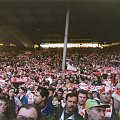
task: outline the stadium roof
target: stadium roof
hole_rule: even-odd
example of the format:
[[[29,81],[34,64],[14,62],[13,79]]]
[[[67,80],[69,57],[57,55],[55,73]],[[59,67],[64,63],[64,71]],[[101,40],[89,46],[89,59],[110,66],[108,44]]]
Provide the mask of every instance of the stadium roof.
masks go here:
[[[118,0],[0,0],[0,42],[9,43],[19,44],[21,43],[25,45],[23,46],[30,46],[37,43],[38,44],[48,42],[62,42],[64,41],[64,37],[66,13],[66,12],[68,8],[70,12],[69,31],[68,42],[88,42],[92,41],[92,42],[96,41],[101,42],[116,42],[120,41],[120,1]]]

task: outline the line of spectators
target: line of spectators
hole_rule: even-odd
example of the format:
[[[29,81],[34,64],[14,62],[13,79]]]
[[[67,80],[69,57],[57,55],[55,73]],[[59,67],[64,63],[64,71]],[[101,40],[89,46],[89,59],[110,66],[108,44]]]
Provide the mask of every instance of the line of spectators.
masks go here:
[[[120,102],[118,98],[120,98],[120,91],[119,93],[120,85],[120,52],[119,50],[120,46],[113,47],[102,49],[97,48],[75,49],[68,49],[67,58],[68,64],[76,68],[76,71],[71,70],[67,70],[67,63],[66,66],[66,70],[64,71],[61,70],[62,56],[62,49],[33,50],[21,51],[18,55],[16,50],[13,55],[6,53],[8,54],[1,55],[0,60],[0,84],[1,88],[0,103],[0,113],[2,120],[22,119],[26,119],[30,118],[42,120],[70,120],[68,119],[76,120],[80,119],[91,120],[104,120],[102,119],[118,120],[120,117]],[[21,109],[26,110],[26,114],[22,115],[18,115]],[[31,110],[32,109],[34,114],[32,117],[27,111]]]

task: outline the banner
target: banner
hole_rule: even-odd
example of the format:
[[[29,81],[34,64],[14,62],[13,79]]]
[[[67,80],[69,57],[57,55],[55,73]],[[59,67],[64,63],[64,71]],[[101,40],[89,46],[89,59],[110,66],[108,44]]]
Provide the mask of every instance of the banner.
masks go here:
[[[68,64],[67,66],[67,70],[76,71],[77,71],[77,68],[72,65]]]
[[[28,82],[28,78],[26,77],[21,78],[23,79],[19,78],[13,78],[15,77],[11,78],[11,82]]]

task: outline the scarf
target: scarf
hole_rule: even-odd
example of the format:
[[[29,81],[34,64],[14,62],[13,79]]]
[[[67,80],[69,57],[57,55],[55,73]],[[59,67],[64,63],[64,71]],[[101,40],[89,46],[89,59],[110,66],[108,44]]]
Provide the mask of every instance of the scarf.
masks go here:
[[[112,107],[113,109],[112,104],[112,102],[113,104],[112,99],[109,104],[110,106],[110,108],[106,108],[105,113],[105,117],[107,117],[111,118],[112,112]]]

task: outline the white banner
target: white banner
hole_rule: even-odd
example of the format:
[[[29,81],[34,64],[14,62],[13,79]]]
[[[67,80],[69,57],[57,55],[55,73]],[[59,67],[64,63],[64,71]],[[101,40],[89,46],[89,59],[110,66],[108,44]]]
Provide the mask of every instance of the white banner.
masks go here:
[[[69,64],[67,66],[67,70],[76,71],[77,71],[77,68]]]

